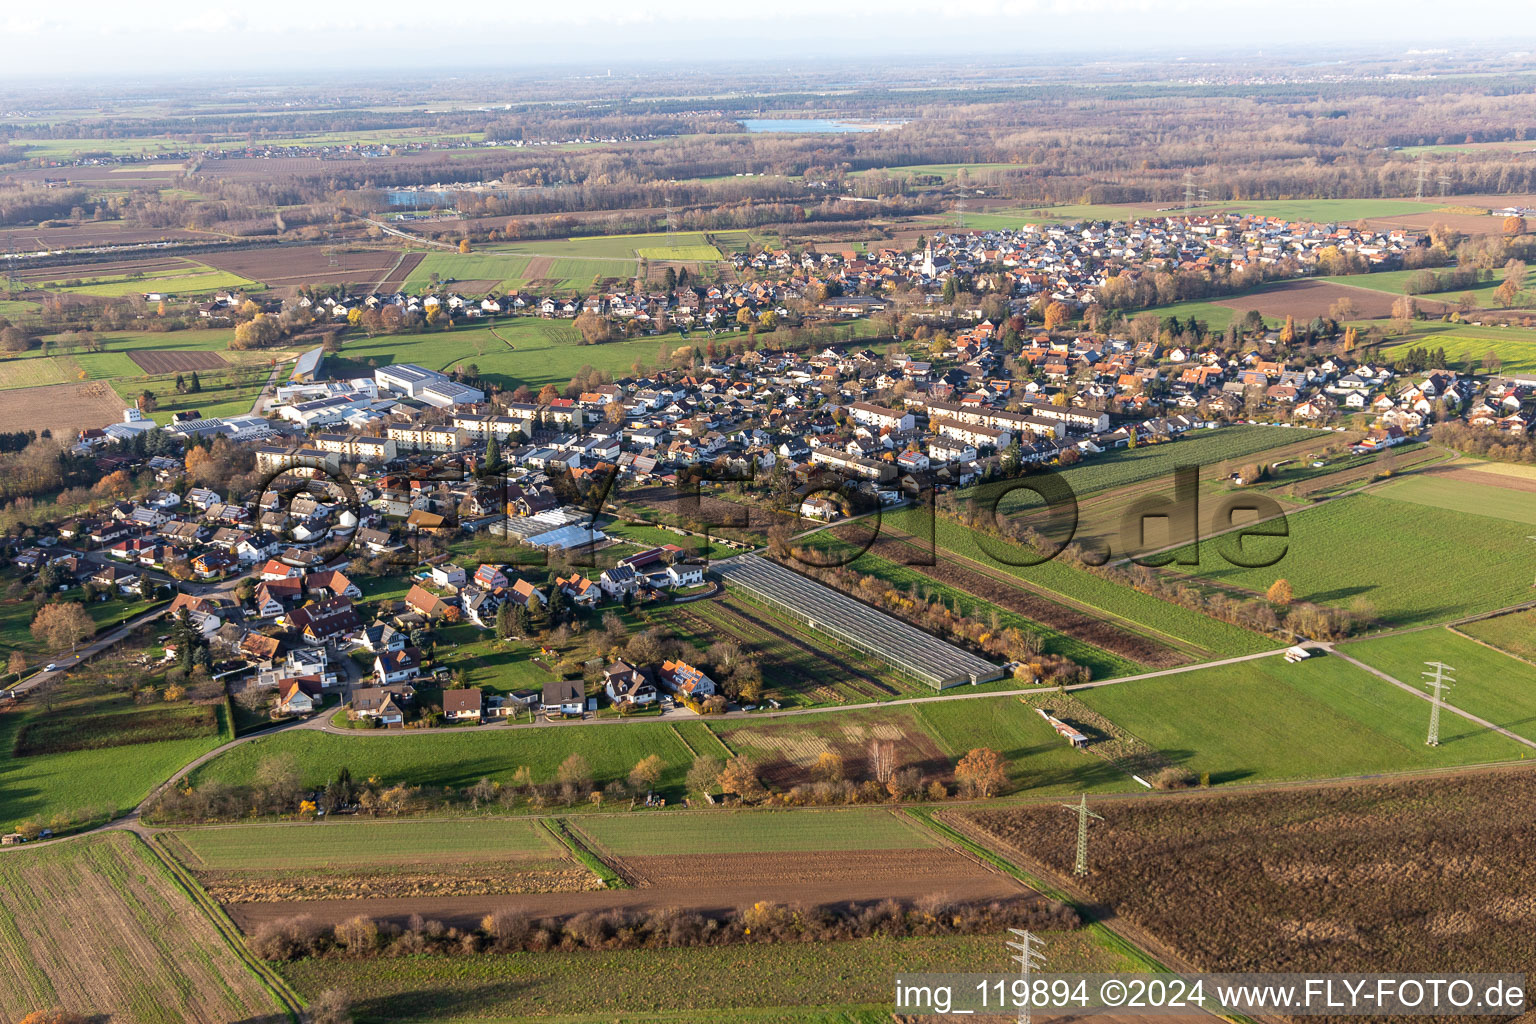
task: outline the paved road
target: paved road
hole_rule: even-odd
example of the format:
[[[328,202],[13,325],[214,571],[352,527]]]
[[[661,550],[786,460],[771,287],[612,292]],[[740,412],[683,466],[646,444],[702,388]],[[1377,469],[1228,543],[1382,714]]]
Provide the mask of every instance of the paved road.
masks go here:
[[[365,222],[392,236],[406,240],[414,244],[426,245],[454,252],[458,252],[458,246],[429,239],[402,231],[384,222],[367,218],[362,218]]]
[[[19,694],[23,694],[73,669],[125,639],[141,626],[164,616],[169,609],[169,603],[161,607],[144,613],[92,638],[88,644],[78,647],[74,653],[56,657],[50,661],[58,667],[52,671],[39,671],[16,684],[13,689]],[[101,551],[83,552],[83,557],[94,564],[106,566],[127,567],[160,583],[174,586],[181,592],[198,596],[208,596],[229,593],[235,589],[242,577],[232,577],[223,581],[208,583],[178,581],[164,573],[112,558]]]

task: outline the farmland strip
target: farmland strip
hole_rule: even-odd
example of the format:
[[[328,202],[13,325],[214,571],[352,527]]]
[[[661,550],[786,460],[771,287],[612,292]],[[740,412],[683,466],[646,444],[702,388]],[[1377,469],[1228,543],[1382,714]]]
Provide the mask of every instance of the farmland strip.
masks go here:
[[[894,556],[893,546],[922,551],[915,537],[896,531],[884,531],[872,550],[884,548],[878,555],[942,584],[947,584],[1020,614],[1031,620],[1143,665],[1160,668],[1185,664],[1206,653],[1192,644],[1180,643],[1180,651],[1103,619],[1030,593],[1023,581],[949,552],[956,562],[965,561],[964,566],[945,562],[931,566],[907,565]],[[858,544],[863,544],[871,532],[861,524],[850,524],[842,529],[862,535],[843,538]]]

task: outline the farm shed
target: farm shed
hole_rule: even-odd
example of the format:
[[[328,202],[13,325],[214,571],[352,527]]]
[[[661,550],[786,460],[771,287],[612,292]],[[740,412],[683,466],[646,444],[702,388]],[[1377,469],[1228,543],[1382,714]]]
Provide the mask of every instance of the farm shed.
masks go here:
[[[937,689],[996,680],[1002,676],[1002,668],[782,566],[757,556],[745,555],[715,566],[715,570],[744,596],[764,602],[840,644],[887,663],[900,672]]]

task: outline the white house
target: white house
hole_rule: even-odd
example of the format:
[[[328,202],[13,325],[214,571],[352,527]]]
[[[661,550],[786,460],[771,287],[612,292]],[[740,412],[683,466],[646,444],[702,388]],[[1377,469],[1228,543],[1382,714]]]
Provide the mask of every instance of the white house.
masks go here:
[[[702,584],[704,571],[702,566],[679,563],[667,567],[666,572],[670,585],[674,589],[698,586]]]

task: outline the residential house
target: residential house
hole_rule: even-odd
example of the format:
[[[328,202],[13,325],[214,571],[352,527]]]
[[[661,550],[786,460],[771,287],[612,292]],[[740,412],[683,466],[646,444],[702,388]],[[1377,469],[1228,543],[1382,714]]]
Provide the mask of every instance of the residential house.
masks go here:
[[[414,647],[405,647],[395,651],[385,650],[375,656],[373,668],[373,674],[382,688],[415,679],[420,676],[423,657],[421,651]]]
[[[618,704],[629,702],[639,705],[657,702],[659,695],[649,670],[632,666],[622,660],[607,666],[604,671],[604,689],[611,702]]]
[[[586,697],[582,680],[557,680],[545,684],[542,691],[540,705],[545,714],[580,715],[585,711]]]
[[[451,721],[470,721],[479,722],[483,716],[484,702],[482,691],[477,688],[472,689],[446,689],[442,691],[442,702],[444,717]]]
[[[661,682],[684,698],[701,698],[717,693],[714,681],[698,669],[682,661],[667,660],[663,663],[660,676]]]

